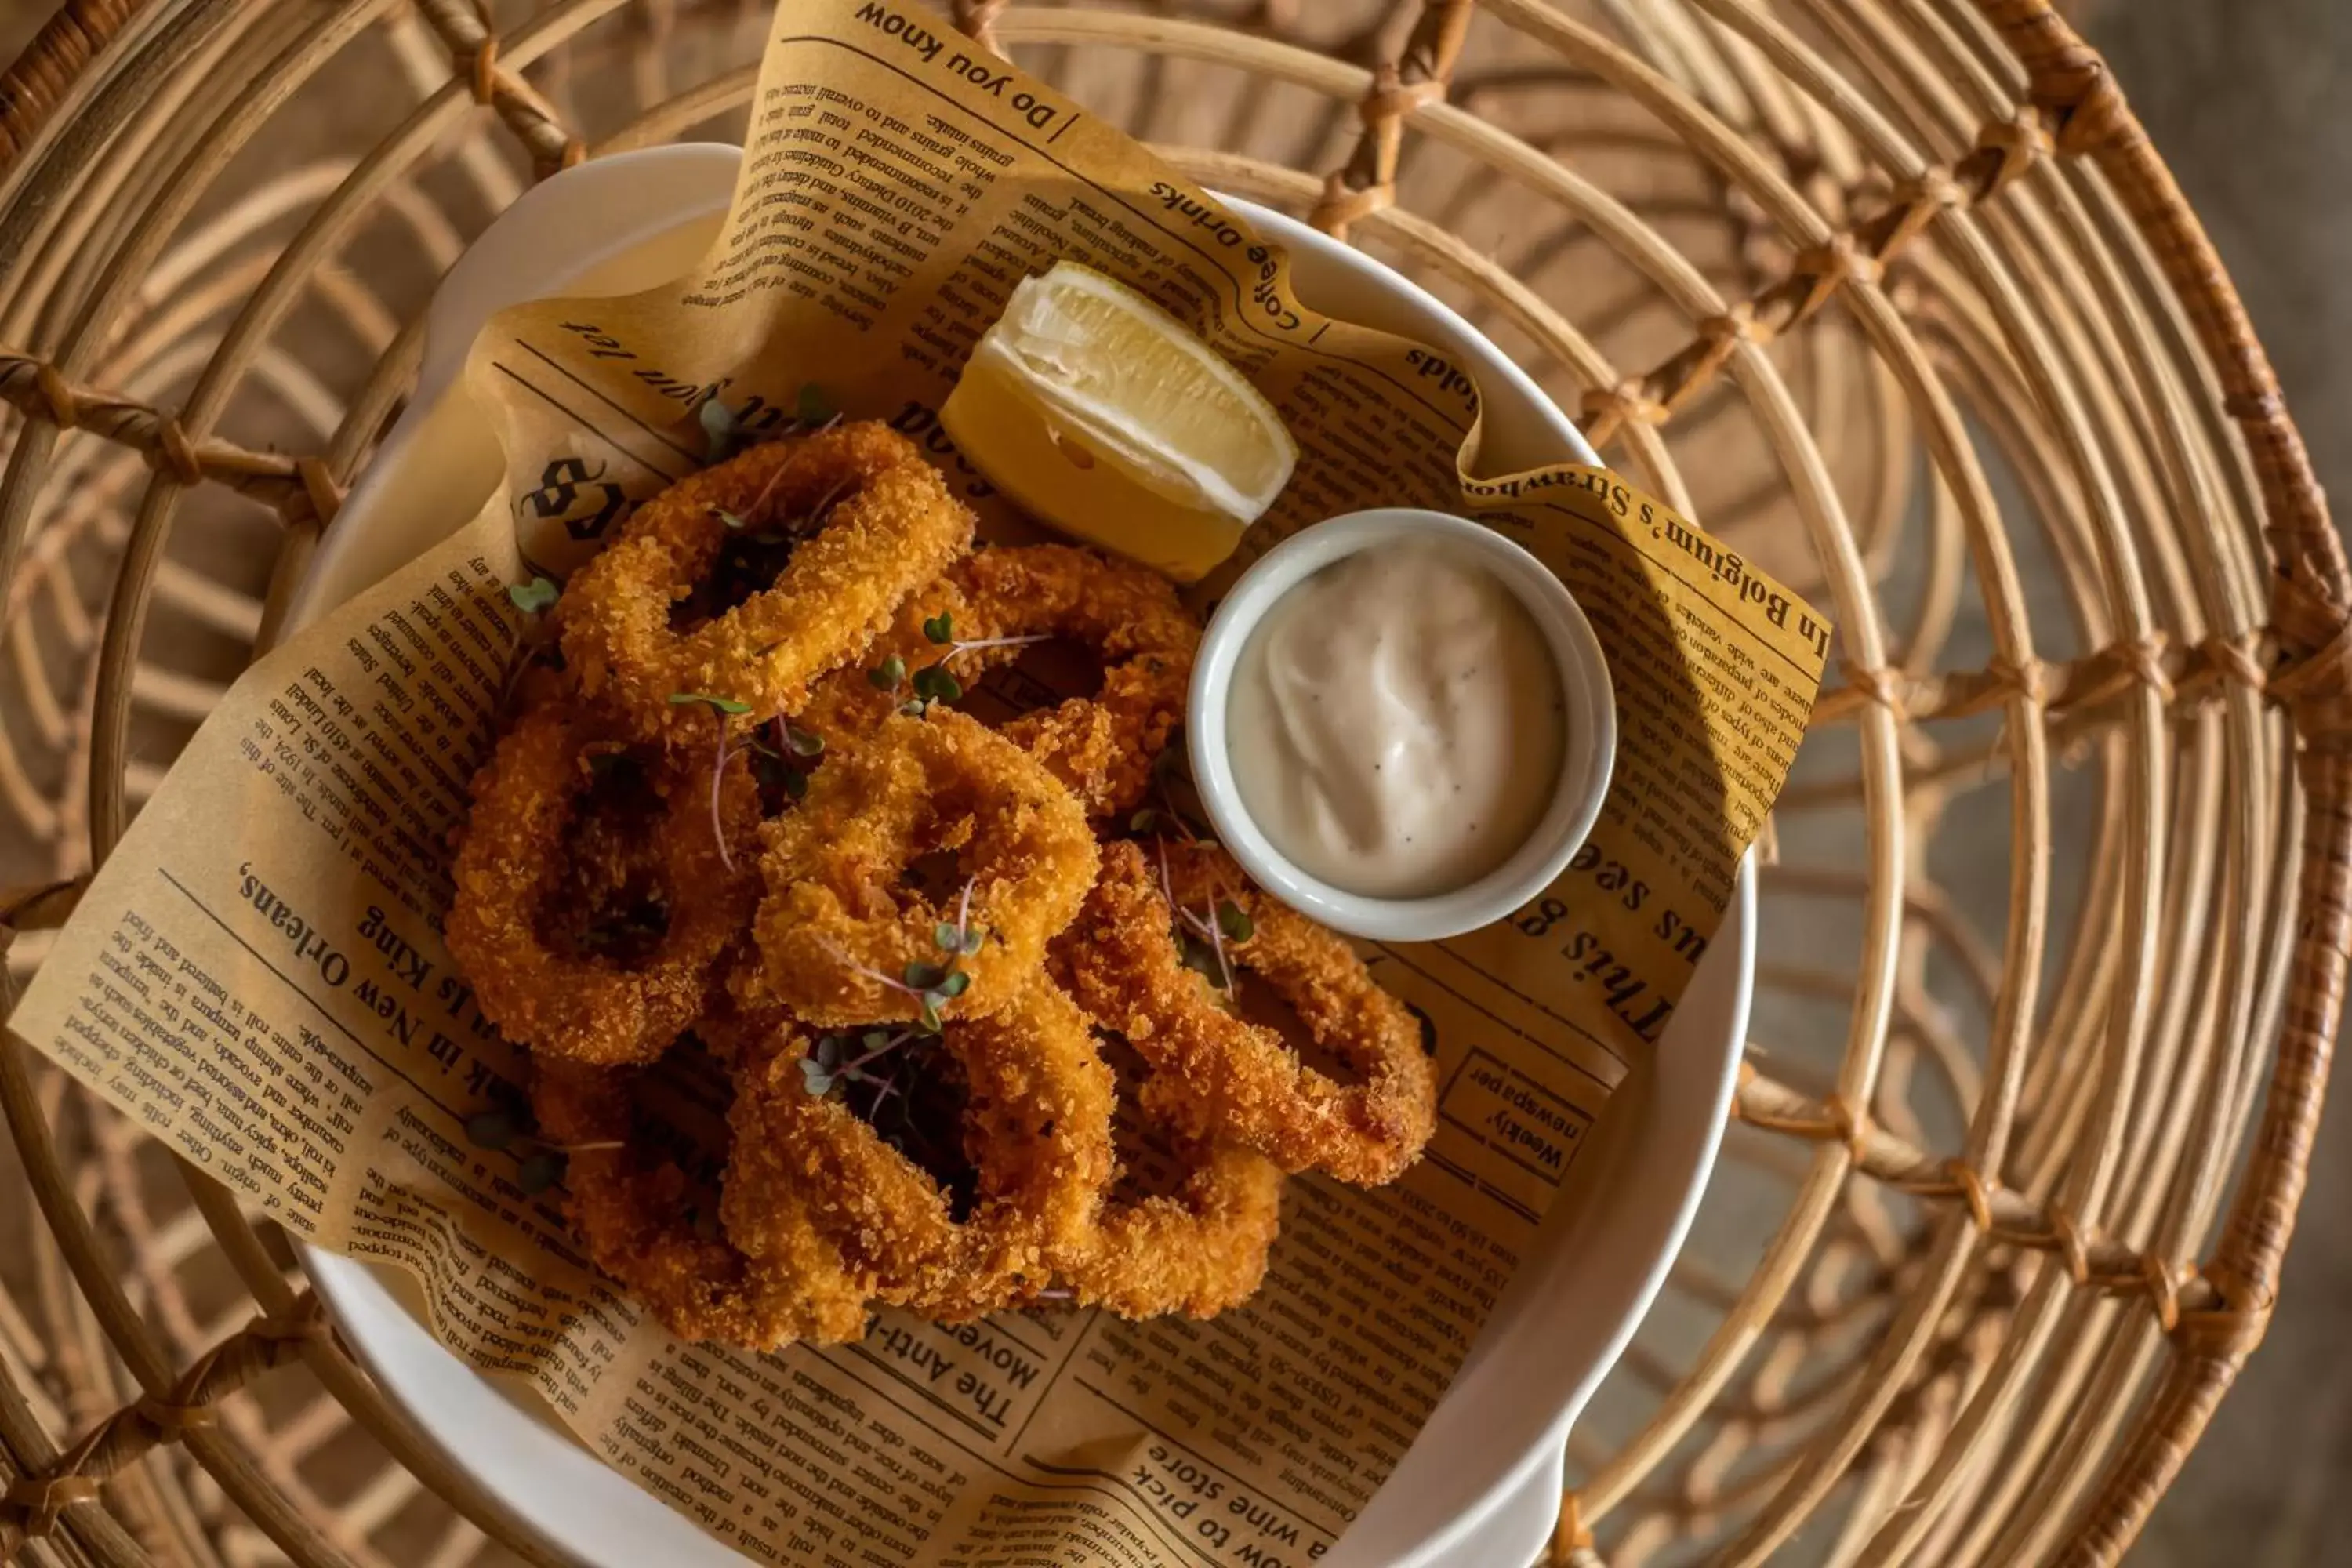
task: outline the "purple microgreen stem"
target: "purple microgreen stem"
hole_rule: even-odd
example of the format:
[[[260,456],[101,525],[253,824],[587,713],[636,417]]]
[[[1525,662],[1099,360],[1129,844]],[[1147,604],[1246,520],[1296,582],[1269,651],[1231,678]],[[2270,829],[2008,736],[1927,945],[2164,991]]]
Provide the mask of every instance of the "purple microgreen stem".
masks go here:
[[[866,1113],[869,1121],[878,1118],[883,1107],[891,1094],[898,1091],[898,1068],[894,1068],[889,1076],[874,1080],[878,1086],[873,1101]]]
[[[937,1004],[934,998],[935,993],[917,987],[878,970],[844,958],[845,965],[853,972],[870,979],[887,989],[899,994],[915,1002],[929,1019],[935,1019]]]
[[[935,663],[940,666],[961,654],[994,647],[1013,647],[1029,646],[1052,640],[1049,633],[953,641]]]
[[[1229,997],[1236,994],[1234,979],[1216,915],[1215,900],[1212,898],[1210,917],[1205,920],[1175,900],[1166,852],[1166,838],[1155,837],[1163,896],[1170,907],[1183,923],[1210,943],[1222,976],[1222,988]]]
[[[715,842],[724,869],[731,875],[735,868],[728,845],[721,808],[725,766],[730,753],[724,722],[722,719],[719,723],[709,800],[710,813]]]
[[[838,1069],[839,1076],[853,1076],[868,1064],[890,1054],[918,1037],[919,1031],[904,1030],[887,1039],[884,1044],[866,1052]]]

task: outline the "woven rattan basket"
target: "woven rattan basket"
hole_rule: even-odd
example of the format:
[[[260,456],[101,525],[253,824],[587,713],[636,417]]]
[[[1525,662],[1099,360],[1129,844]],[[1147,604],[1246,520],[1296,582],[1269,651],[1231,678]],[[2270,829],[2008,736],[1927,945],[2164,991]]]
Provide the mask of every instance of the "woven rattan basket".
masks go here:
[[[1837,619],[1842,666],[1764,846],[1765,934],[1750,1069],[1709,1205],[1663,1302],[1571,1442],[1557,1561],[2109,1562],[2124,1552],[2194,1443],[2273,1310],[2321,1100],[2352,936],[2346,563],[2293,426],[2226,276],[2105,68],[2042,0],[1205,0],[1198,5],[957,5],[957,20],[1219,187],[1297,211],[1437,289],[1538,374],[1612,462],[1804,588]],[[186,736],[255,649],[415,373],[423,302],[467,239],[532,181],[609,151],[684,137],[739,140],[766,6],[590,0],[478,10],[468,0],[73,0],[0,79],[0,581],[7,587],[0,784],[11,993]],[[278,1237],[49,1071],[13,1036],[0,1049],[1,1100],[33,1201],[0,1200],[0,1545],[37,1562],[460,1563],[546,1554],[421,1438],[338,1344]]]

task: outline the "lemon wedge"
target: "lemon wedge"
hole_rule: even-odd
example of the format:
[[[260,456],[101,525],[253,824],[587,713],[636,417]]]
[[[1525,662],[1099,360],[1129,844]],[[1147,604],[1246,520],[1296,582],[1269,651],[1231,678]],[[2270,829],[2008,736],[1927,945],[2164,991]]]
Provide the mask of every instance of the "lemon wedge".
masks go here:
[[[1275,500],[1294,469],[1297,447],[1271,404],[1200,337],[1134,291],[1092,269],[1066,260],[1017,286],[1000,318],[980,340],[940,416],[950,439],[989,480],[1040,521],[1148,564],[1181,582],[1196,581],[1232,553],[1243,532]]]

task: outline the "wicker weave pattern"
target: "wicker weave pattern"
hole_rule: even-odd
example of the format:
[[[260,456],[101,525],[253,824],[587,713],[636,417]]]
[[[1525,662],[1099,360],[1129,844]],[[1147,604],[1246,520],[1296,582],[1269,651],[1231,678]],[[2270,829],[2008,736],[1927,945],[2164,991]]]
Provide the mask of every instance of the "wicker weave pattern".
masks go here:
[[[963,0],[956,23],[1130,126],[1201,180],[1296,210],[1437,286],[1541,375],[1612,461],[1823,599],[1840,625],[1842,669],[1767,843],[1767,926],[1819,924],[1838,938],[1767,956],[1725,1184],[1768,1194],[1734,1246],[1694,1247],[1661,1313],[1572,1444],[1556,1561],[1759,1560],[1801,1539],[1832,1562],[2110,1563],[2127,1546],[2263,1332],[2302,1190],[2352,947],[2352,579],[2294,427],[2224,272],[2105,66],[2042,0],[1621,0],[1040,8]],[[431,279],[529,178],[736,116],[751,89],[760,8],[572,0],[517,20],[456,0],[304,4],[69,5],[0,82],[0,552],[16,697],[0,705],[0,795],[39,852],[7,871],[43,885],[0,909],[21,970],[290,589],[415,369],[417,310]],[[0,1050],[0,1097],[42,1216],[34,1321],[0,1311],[0,1548],[57,1561],[226,1560],[254,1528],[295,1562],[448,1561],[533,1548],[499,1505],[440,1458],[349,1359],[267,1235],[218,1190],[95,1115],[12,1037]],[[411,96],[348,157],[247,164],[292,106],[387,71]],[[1982,838],[2006,852],[2005,907],[1969,909],[1949,891],[1952,849]],[[356,1426],[362,1486],[321,1490],[303,1466]],[[201,1256],[230,1282],[198,1311],[182,1267]]]

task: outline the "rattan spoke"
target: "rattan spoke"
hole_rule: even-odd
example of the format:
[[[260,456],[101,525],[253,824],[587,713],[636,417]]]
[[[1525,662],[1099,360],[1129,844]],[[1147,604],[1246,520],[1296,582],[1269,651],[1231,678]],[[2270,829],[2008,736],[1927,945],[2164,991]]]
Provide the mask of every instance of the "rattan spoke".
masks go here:
[[[173,415],[135,400],[68,382],[57,367],[28,354],[0,349],[0,396],[19,411],[64,430],[84,431],[139,451],[152,468],[185,484],[217,481],[269,507],[289,521],[324,522],[331,519],[342,495],[321,459],[253,452],[216,437],[193,440]]]

